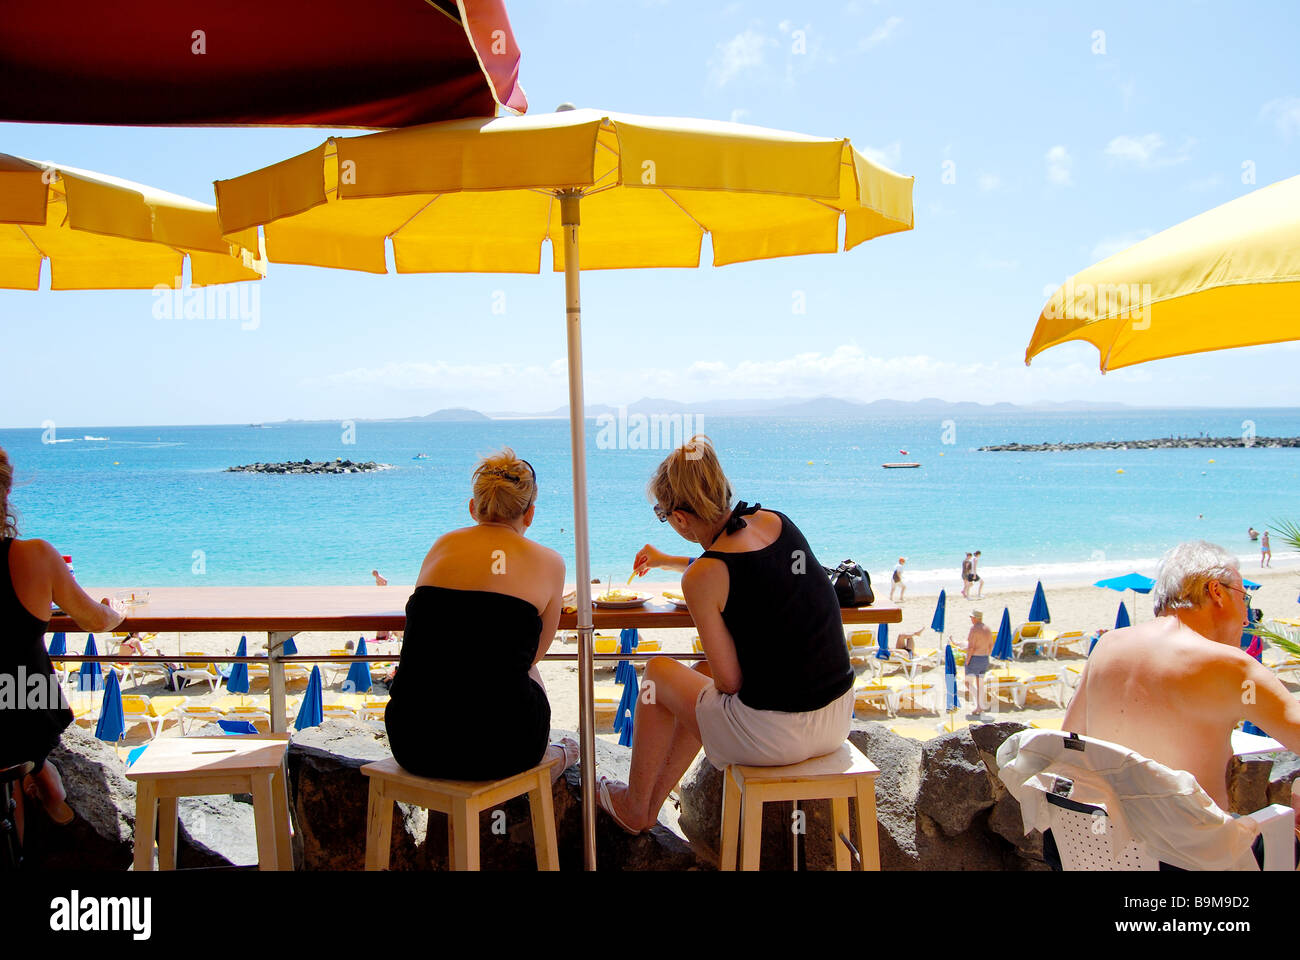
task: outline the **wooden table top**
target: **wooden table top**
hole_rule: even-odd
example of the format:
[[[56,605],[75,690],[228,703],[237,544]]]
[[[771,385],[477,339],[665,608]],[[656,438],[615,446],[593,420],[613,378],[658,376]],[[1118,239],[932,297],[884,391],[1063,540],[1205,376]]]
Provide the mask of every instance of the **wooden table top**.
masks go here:
[[[211,738],[191,737],[154,739],[125,774],[131,780],[243,774],[279,768],[288,746],[287,738],[223,736]]]
[[[303,632],[399,631],[405,628],[405,605],[413,589],[409,586],[150,587],[148,603],[127,607],[127,617],[116,630],[120,632]],[[596,629],[641,628],[694,628],[689,611],[680,610],[663,598],[654,598],[638,609],[594,609],[593,624]],[[842,609],[844,624],[901,623],[901,610],[893,606]],[[61,614],[51,619],[48,632],[83,632],[70,618]],[[558,627],[562,630],[576,630],[577,614],[563,614]],[[86,588],[93,597],[116,596],[119,588]]]

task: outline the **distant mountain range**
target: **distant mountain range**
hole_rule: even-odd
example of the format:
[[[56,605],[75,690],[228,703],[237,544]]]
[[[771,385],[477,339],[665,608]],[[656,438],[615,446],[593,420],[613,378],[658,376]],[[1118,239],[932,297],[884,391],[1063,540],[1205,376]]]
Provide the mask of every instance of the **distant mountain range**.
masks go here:
[[[845,418],[900,414],[928,415],[943,414],[982,415],[1010,414],[1029,411],[1091,412],[1133,409],[1130,405],[1114,402],[1069,401],[1019,405],[1008,403],[982,404],[968,401],[952,402],[931,398],[914,401],[883,399],[867,403],[845,400],[833,397],[765,399],[730,399],[688,403],[656,398],[643,398],[625,407],[627,414],[690,414],[702,416],[752,416],[775,417]],[[495,419],[514,418],[568,418],[568,407],[564,406],[540,413],[510,412],[489,412],[488,416]],[[619,408],[605,404],[593,404],[586,407],[586,416],[617,415]]]
[[[1023,412],[1097,412],[1139,409],[1124,403],[1079,401],[1037,403],[1030,405],[1018,405],[1004,402],[989,404],[970,402],[951,402],[933,398],[911,401],[884,399],[863,403],[826,396],[814,398],[728,399],[688,403],[658,398],[643,398],[626,406],[626,414],[663,415],[686,414],[704,417],[721,417],[860,418],[884,415],[1008,415]],[[567,405],[541,412],[499,411],[486,413],[463,407],[444,408],[425,415],[396,418],[357,418],[359,422],[478,422],[496,419],[568,419]],[[606,404],[590,404],[586,409],[587,418],[618,414],[620,408]],[[326,422],[320,421],[287,420],[283,423]]]

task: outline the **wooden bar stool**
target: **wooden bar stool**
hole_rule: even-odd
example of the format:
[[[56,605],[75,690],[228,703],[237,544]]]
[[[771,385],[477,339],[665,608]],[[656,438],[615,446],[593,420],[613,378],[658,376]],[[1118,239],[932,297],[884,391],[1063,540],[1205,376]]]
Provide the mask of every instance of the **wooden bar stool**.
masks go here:
[[[446,814],[448,818],[448,848],[450,869],[461,871],[478,871],[480,867],[479,813],[525,793],[529,799],[538,870],[558,871],[559,865],[550,771],[556,760],[539,765],[511,777],[495,781],[459,781],[424,778],[406,771],[392,758],[362,766],[361,772],[370,778],[365,867],[367,871],[388,869],[390,858],[393,802],[403,802]]]
[[[724,780],[720,871],[737,870],[737,839],[743,835],[739,849],[741,870],[759,870],[762,829],[762,806],[765,802],[831,799],[836,869],[842,871],[852,869],[849,849],[839,837],[850,838],[848,798],[856,798],[858,825],[858,847],[862,870],[880,870],[876,816],[875,779],[880,770],[848,741],[832,753],[796,764],[776,767],[729,765],[723,773]]]
[[[134,845],[134,870],[143,872],[152,868],[155,826],[158,834],[158,869],[175,870],[177,853],[177,798],[221,794],[252,794],[259,865],[260,870],[293,870],[286,769],[288,734],[262,734],[241,736],[164,738],[153,740],[125,775],[137,785],[137,809]]]

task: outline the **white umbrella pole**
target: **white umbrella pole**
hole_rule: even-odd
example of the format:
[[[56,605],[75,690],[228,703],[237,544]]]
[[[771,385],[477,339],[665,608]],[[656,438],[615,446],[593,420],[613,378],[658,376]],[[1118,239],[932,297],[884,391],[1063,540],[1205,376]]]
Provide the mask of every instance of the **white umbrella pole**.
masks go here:
[[[578,639],[579,655],[581,805],[583,822],[584,868],[596,870],[596,809],[593,689],[593,629],[586,485],[585,426],[582,356],[579,255],[580,195],[576,190],[560,193],[564,246],[569,400],[573,485]]]

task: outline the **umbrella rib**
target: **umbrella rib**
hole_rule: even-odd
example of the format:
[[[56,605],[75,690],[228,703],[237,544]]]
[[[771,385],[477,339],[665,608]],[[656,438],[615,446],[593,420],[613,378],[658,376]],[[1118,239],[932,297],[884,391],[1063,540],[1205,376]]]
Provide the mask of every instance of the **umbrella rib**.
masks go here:
[[[415,212],[393,231],[388,235],[394,239],[398,233],[429,208],[435,202],[444,194],[437,194],[430,200]]]
[[[660,192],[672,202],[676,206],[703,232],[710,233],[711,231],[692,214],[664,188],[660,188]]]
[[[48,255],[27,232],[23,226],[18,226],[18,231],[32,246],[35,251],[39,254],[42,259],[47,259]]]

